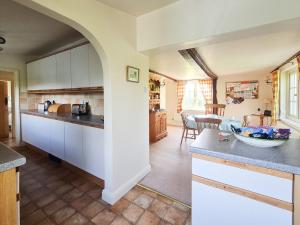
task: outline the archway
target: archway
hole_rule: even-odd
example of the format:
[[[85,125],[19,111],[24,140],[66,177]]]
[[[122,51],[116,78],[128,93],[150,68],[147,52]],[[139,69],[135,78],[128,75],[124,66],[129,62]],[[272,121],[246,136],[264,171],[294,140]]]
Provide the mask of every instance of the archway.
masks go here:
[[[105,173],[105,188],[102,195],[103,199],[111,204],[115,202],[130,190],[143,177],[150,171],[149,159],[148,116],[148,96],[147,92],[149,64],[148,57],[136,51],[136,22],[134,17],[113,9],[95,0],[90,1],[78,0],[75,5],[70,6],[70,1],[44,1],[36,0],[28,1],[16,0],[16,1],[41,13],[54,18],[72,27],[82,33],[91,43],[95,48],[98,53],[102,63],[104,78],[104,105],[105,127],[104,131]],[[127,64],[140,68],[140,83],[138,84],[127,82],[125,77]]]

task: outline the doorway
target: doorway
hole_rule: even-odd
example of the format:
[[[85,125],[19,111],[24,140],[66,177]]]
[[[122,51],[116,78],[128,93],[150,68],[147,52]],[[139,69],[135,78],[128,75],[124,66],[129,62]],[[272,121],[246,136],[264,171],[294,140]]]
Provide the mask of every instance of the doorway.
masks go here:
[[[16,137],[15,130],[15,114],[14,93],[14,73],[12,72],[0,71],[0,125],[0,138],[3,139],[13,139]]]

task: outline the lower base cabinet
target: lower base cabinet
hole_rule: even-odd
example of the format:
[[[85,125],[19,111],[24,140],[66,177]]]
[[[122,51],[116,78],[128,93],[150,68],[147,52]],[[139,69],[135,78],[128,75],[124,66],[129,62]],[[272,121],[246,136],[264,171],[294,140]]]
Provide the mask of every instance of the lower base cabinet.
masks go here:
[[[199,183],[196,181],[192,181],[192,224],[199,225],[272,225],[293,225],[293,212],[280,208],[233,193]]]
[[[57,157],[99,178],[104,179],[104,151],[103,147],[104,139],[104,130],[102,129],[55,120],[26,114],[22,114],[21,118],[22,128],[22,140],[27,143],[32,145]]]

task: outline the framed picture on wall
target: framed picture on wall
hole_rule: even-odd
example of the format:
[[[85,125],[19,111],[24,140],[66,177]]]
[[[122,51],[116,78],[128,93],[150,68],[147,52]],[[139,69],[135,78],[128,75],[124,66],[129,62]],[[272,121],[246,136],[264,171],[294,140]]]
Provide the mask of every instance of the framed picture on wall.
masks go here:
[[[127,66],[127,81],[132,82],[140,83],[139,82],[139,69],[131,66]]]
[[[229,104],[238,104],[242,103],[245,99],[258,99],[258,91],[259,83],[257,80],[253,80],[251,81],[244,81],[230,82],[226,82],[226,103]]]

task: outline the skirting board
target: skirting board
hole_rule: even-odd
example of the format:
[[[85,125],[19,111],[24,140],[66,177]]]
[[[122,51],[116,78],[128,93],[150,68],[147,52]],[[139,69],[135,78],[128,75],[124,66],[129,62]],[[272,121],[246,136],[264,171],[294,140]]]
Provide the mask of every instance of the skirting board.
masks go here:
[[[149,165],[146,167],[141,171],[125,183],[122,185],[116,190],[112,192],[109,190],[108,190],[105,188],[102,193],[102,199],[106,202],[112,205],[118,201],[120,199],[129,191],[136,185],[140,182],[140,180],[144,178],[151,170],[151,166]]]

